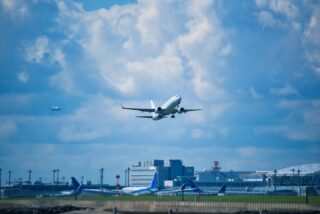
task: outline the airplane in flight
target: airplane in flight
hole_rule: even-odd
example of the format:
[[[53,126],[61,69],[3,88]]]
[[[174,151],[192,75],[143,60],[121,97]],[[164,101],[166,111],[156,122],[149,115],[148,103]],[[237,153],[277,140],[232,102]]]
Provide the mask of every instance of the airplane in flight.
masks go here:
[[[60,111],[62,109],[60,107],[56,106],[52,106],[51,109],[51,111]]]
[[[122,109],[130,110],[134,110],[144,112],[152,113],[152,115],[148,116],[137,116],[135,117],[142,118],[147,118],[155,120],[159,120],[165,118],[169,115],[171,115],[171,118],[175,118],[176,113],[180,114],[185,113],[191,111],[198,111],[202,109],[188,109],[181,107],[179,107],[180,103],[181,103],[182,97],[178,95],[175,95],[169,99],[160,107],[156,107],[153,101],[151,100],[150,102],[151,108],[138,108],[126,107],[122,105]]]
[[[226,186],[225,184],[217,191],[206,191],[199,188],[192,180],[188,179],[188,182],[190,186],[190,188],[188,188],[184,189],[184,192],[194,192],[200,194],[207,195],[220,196],[225,195],[226,190]]]

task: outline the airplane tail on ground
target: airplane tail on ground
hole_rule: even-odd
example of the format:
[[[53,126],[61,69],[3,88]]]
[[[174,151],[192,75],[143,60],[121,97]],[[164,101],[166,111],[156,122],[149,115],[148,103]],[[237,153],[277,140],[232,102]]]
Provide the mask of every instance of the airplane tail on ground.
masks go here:
[[[73,186],[76,193],[81,193],[83,187],[82,186],[74,177],[71,177],[72,183]]]
[[[218,194],[224,194],[226,191],[226,184],[224,184],[217,193]]]
[[[189,184],[193,191],[197,192],[201,192],[200,188],[195,184],[192,180],[188,179]]]
[[[150,189],[157,189],[158,181],[158,175],[157,171],[154,175],[152,182],[150,186]]]

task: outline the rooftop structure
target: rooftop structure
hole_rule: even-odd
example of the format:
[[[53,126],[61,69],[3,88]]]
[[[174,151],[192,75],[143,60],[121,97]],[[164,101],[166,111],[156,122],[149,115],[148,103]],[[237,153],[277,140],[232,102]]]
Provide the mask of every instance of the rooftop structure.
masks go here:
[[[314,163],[312,164],[308,164],[298,165],[287,167],[282,169],[278,169],[276,173],[277,173],[277,176],[291,176],[294,174],[296,174],[302,176],[310,175],[318,173],[320,173],[320,163]],[[274,175],[274,170],[269,172],[267,174],[268,177]]]

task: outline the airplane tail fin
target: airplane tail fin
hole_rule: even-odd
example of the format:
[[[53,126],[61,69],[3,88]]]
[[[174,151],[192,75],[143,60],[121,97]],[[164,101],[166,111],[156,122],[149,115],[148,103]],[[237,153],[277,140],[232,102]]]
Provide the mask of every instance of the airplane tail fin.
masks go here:
[[[155,105],[153,101],[154,100],[150,100],[150,104],[151,108],[156,109]]]
[[[76,193],[80,193],[81,192],[83,187],[82,186],[76,179],[77,178],[71,177],[72,183],[73,186]]]
[[[200,192],[201,191],[199,187],[190,179],[188,179],[189,184],[191,188],[195,191]]]
[[[181,191],[185,190],[186,186],[187,186],[184,182],[181,187],[180,185],[179,191],[180,189]]]
[[[158,174],[157,171],[154,175],[150,188],[151,189],[156,189],[158,184]]]
[[[226,184],[224,184],[217,193],[220,194],[224,194],[226,191]]]

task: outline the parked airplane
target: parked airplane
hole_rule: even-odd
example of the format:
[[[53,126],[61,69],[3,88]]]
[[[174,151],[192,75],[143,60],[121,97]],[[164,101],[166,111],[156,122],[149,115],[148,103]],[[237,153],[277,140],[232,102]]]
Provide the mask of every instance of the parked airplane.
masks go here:
[[[154,193],[158,190],[157,188],[158,180],[158,176],[155,172],[151,185],[147,187],[125,187],[119,190],[99,189],[88,189],[82,188],[82,185],[80,185],[81,187],[81,192],[86,193],[92,194],[111,195],[119,195],[124,194],[129,195],[133,195],[138,196],[136,195],[150,194]],[[72,179],[72,183],[79,184],[79,183],[73,176]]]
[[[92,189],[82,188],[84,187],[80,184],[79,183],[76,179],[77,178],[72,177],[72,182],[73,186],[78,186],[78,187],[81,191],[78,193],[87,193],[91,194],[108,195],[115,195],[119,194],[119,190],[115,190],[105,189],[104,188],[100,189]]]
[[[160,195],[158,196],[165,195],[175,195],[181,193],[183,193],[187,185],[188,184],[183,183],[185,184],[183,184],[178,188],[174,188],[164,189],[160,191],[156,192],[156,195]]]
[[[37,197],[56,197],[73,196],[77,196],[81,194],[83,189],[82,185],[73,177],[72,176],[71,181],[73,188],[72,190],[68,190],[62,191],[56,193],[52,193],[44,194],[37,195]]]
[[[120,190],[120,194],[135,195],[135,196],[139,195],[152,194],[158,191],[157,185],[158,183],[158,174],[156,173],[155,172],[151,185],[147,187],[125,187]]]
[[[191,188],[190,189],[188,188],[183,191],[188,192],[193,192],[205,195],[215,195],[217,196],[224,195],[226,191],[226,187],[225,183],[218,191],[209,191],[201,190],[192,180],[188,179],[188,182]]]
[[[185,113],[191,111],[198,111],[202,109],[186,109],[182,107],[179,107],[180,104],[182,99],[180,95],[175,95],[168,100],[160,107],[156,107],[152,100],[150,102],[151,108],[140,108],[124,107],[122,104],[122,109],[131,110],[135,110],[145,112],[152,113],[152,116],[137,116],[135,117],[142,118],[147,118],[155,120],[159,120],[165,118],[169,115],[171,115],[171,118],[175,118],[175,113],[182,114],[180,113]]]
[[[60,107],[56,106],[52,106],[51,109],[51,111],[60,111],[62,109]]]

